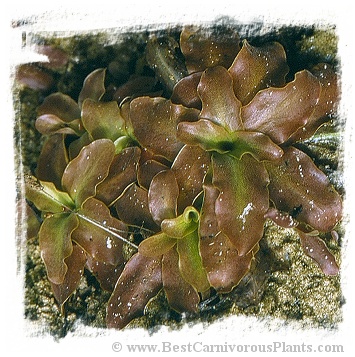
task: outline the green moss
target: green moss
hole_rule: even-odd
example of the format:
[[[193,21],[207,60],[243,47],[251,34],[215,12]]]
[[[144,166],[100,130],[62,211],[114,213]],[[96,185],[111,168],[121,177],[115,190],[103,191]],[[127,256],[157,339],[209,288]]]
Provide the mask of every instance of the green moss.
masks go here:
[[[300,47],[300,51],[313,57],[326,62],[333,62],[336,60],[338,39],[336,33],[335,28],[331,28],[326,30],[320,29],[316,29],[312,35],[308,36],[303,36],[301,41],[297,42]]]

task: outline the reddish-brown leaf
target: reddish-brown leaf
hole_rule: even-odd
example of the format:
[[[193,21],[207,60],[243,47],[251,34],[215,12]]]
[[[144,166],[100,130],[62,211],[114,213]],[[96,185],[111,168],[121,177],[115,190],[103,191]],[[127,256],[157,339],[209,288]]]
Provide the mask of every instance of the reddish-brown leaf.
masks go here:
[[[320,82],[309,72],[305,70],[296,73],[294,81],[288,83],[285,87],[279,88],[272,87],[259,91],[248,105],[242,107],[241,113],[243,122],[246,130],[255,131],[259,131],[269,136],[276,144],[280,144],[286,141],[299,129],[306,125],[312,114],[318,101],[320,92]]]
[[[148,203],[148,192],[134,183],[129,186],[126,189],[123,193],[117,200],[114,205],[115,208],[120,219],[127,224],[152,230],[152,231],[156,231],[160,228],[153,220],[149,210]]]
[[[180,42],[181,50],[185,57],[187,70],[188,69],[189,73],[205,70],[208,67],[220,65],[228,68],[238,52],[240,48],[238,34],[232,30],[224,31],[224,34],[216,28],[215,29],[211,28],[200,28],[192,26],[186,26],[183,30],[180,36]]]
[[[132,76],[128,81],[118,87],[115,91],[113,95],[113,100],[117,101],[120,104],[125,98],[129,97],[133,97],[146,95],[153,92],[156,82],[156,78],[152,77],[144,76],[138,76],[134,77]]]
[[[196,290],[184,280],[179,269],[179,258],[176,249],[171,249],[163,256],[162,263],[162,278],[164,290],[170,306],[175,310],[181,313],[184,312],[197,312],[200,299]]]
[[[72,234],[72,239],[97,261],[104,262],[116,266],[123,262],[122,248],[123,244],[122,238],[126,239],[128,235],[127,231],[127,227],[124,223],[110,215],[110,212],[106,205],[100,201],[94,198],[90,198],[85,201],[78,213],[80,223],[77,229]]]
[[[183,105],[186,107],[199,109],[200,111],[202,104],[197,92],[197,87],[200,81],[203,72],[197,72],[189,75],[183,78],[174,86],[172,95],[170,100],[174,103]]]
[[[238,285],[241,280],[249,270],[253,256],[254,256],[253,251],[251,251],[245,255],[239,255],[237,250],[226,235],[220,232],[212,238],[207,238],[201,239],[200,249],[203,265],[206,271],[211,286],[219,292],[226,293],[231,291],[234,287]]]
[[[328,64],[319,64],[311,70],[312,74],[317,77],[321,85],[321,89],[318,102],[313,113],[304,127],[300,129],[289,138],[288,142],[291,143],[297,141],[306,139],[311,137],[322,124],[331,119],[331,117],[335,114],[340,97],[340,90],[337,75]]]
[[[51,135],[56,133],[63,134],[77,135],[79,130],[80,123],[78,119],[69,122],[65,122],[54,114],[43,114],[36,119],[35,126],[38,131],[43,135]]]
[[[71,255],[65,259],[65,263],[68,268],[64,280],[61,284],[55,284],[51,281],[51,285],[54,296],[57,301],[59,305],[63,305],[66,301],[75,291],[79,284],[84,271],[84,267],[86,262],[86,256],[84,250],[80,247],[76,245],[73,245],[73,249]]]
[[[298,235],[299,233],[301,243],[304,253],[313,259],[320,267],[324,274],[329,275],[337,275],[339,271],[339,267],[336,261],[334,256],[328,249],[325,243],[318,235],[308,234],[301,231],[297,229]]]
[[[16,81],[34,90],[43,91],[45,92],[50,90],[54,84],[54,79],[52,75],[41,68],[32,63],[26,63],[18,66],[16,70]]]
[[[112,141],[108,139],[99,139],[82,148],[78,156],[71,160],[65,169],[62,178],[62,186],[74,200],[78,209],[87,198],[95,196],[96,192],[96,186],[104,180],[108,174],[109,168],[114,156],[115,148]]]
[[[143,315],[145,307],[151,298],[155,296],[162,288],[162,278],[161,259],[149,258],[136,253],[127,263],[117,282],[114,290],[108,302],[106,321],[108,328],[122,329],[135,318]]]
[[[286,228],[293,228],[297,226],[298,222],[288,213],[279,211],[276,208],[270,207],[268,211],[266,212],[265,217],[270,219],[275,223],[281,227]]]
[[[81,116],[81,112],[79,107],[77,103],[69,96],[59,92],[51,94],[45,98],[42,104],[37,108],[37,112],[38,116],[46,114],[51,114],[56,116],[65,122],[69,122],[75,119],[79,119]]]
[[[78,103],[79,107],[81,108],[85,99],[89,98],[95,101],[99,101],[105,92],[105,87],[104,83],[106,71],[106,69],[100,68],[88,74],[84,81],[83,86],[79,94]]]
[[[233,132],[231,131],[241,130],[243,126],[240,116],[241,103],[235,96],[233,89],[233,83],[232,78],[227,69],[221,66],[206,69],[202,76],[197,89],[197,90],[202,102],[202,109],[198,118],[207,119],[213,122],[220,125],[228,131]]]
[[[213,184],[220,192],[216,201],[215,210],[218,223],[220,229],[231,241],[238,251],[240,255],[246,255],[259,241],[263,235],[265,218],[264,216],[269,207],[269,197],[267,187],[269,181],[268,176],[263,164],[257,161],[247,153],[239,160],[226,155],[213,154],[212,158],[213,170]]]
[[[139,165],[137,173],[137,178],[139,185],[147,190],[148,190],[152,180],[159,172],[164,171],[169,169],[169,167],[162,163],[158,161],[151,159],[150,159]]]
[[[109,206],[121,195],[125,188],[137,180],[137,168],[140,157],[141,151],[138,147],[128,147],[118,154],[114,156],[113,160],[110,166],[109,172],[105,180],[98,185],[96,189],[96,198],[100,200]]]
[[[234,88],[234,92],[236,96],[244,105],[251,101],[258,91],[270,87],[282,87],[285,83],[285,77],[289,69],[286,60],[286,54],[281,44],[274,42],[269,43],[260,47],[254,47],[244,40],[242,48],[237,55],[233,63],[229,69],[229,71],[233,79]]]
[[[87,265],[88,269],[92,272],[100,284],[101,288],[107,291],[112,292],[119,277],[123,270],[124,266],[123,262],[118,263],[118,265],[114,266],[105,262],[101,262],[94,259],[89,255],[87,255]]]
[[[171,170],[159,172],[152,180],[148,193],[149,210],[151,214],[153,219],[159,227],[164,219],[172,218],[176,217],[177,213],[177,201],[179,193],[179,188],[173,171]]]
[[[180,105],[175,105],[169,100],[159,97],[155,98],[143,97],[139,97],[132,101],[130,107],[130,124],[133,129],[133,134],[139,143],[145,148],[152,151],[156,155],[161,156],[173,162],[175,157],[183,145],[176,137],[176,128],[178,123],[182,121],[195,121],[199,113],[197,109],[190,108],[186,108]]]
[[[220,193],[218,189],[212,185],[212,178],[209,172],[204,181],[203,188],[204,196],[203,201],[200,213],[199,234],[201,239],[201,243],[208,238],[212,240],[219,231],[218,223],[216,215],[215,208],[216,201]]]
[[[200,226],[199,230],[200,240],[200,253],[202,258],[202,262],[207,274],[211,286],[220,292],[229,292],[233,287],[237,285],[249,269],[253,253],[251,252],[243,256],[239,255],[237,250],[226,235],[219,231],[215,209],[215,203],[219,195],[219,191],[211,183],[209,179],[204,183],[204,198],[200,218]]]
[[[272,162],[264,162],[270,176],[270,184],[269,186],[270,198],[274,203],[277,209],[288,213],[298,221],[308,224],[316,230],[325,231],[330,231],[341,218],[342,212],[342,201],[340,196],[331,185],[327,177],[313,162],[305,153],[293,147],[289,147],[284,150],[284,156],[279,160]]]
[[[43,146],[39,157],[37,163],[36,174],[38,179],[42,181],[46,181],[53,182],[58,190],[62,189],[61,185],[61,181],[64,170],[67,165],[69,160],[67,151],[64,140],[65,140],[65,136],[61,134],[54,134],[47,138]]]
[[[231,151],[230,150],[230,155],[236,158],[240,159],[243,155],[247,153],[252,155],[257,161],[272,160],[279,159],[283,154],[283,150],[277,145],[266,135],[260,132],[244,131],[237,131],[232,134],[232,141],[233,147]]]
[[[193,201],[202,190],[202,186],[203,180],[208,170],[210,163],[210,154],[204,150],[197,146],[189,146],[185,145],[177,156],[172,166],[172,170],[174,173],[179,187],[178,206],[178,214],[182,213],[187,206],[192,205]]]

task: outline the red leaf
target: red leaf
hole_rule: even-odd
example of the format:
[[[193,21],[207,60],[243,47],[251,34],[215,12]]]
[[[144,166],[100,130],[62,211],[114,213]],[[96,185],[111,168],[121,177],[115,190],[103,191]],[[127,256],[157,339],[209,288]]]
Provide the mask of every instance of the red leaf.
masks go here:
[[[236,96],[244,105],[251,101],[257,92],[270,86],[279,87],[285,85],[285,77],[288,72],[288,68],[286,60],[286,54],[282,46],[276,42],[269,43],[260,47],[251,46],[245,39],[242,48],[239,52],[229,70],[232,76],[234,85],[234,92]]]
[[[127,187],[123,193],[117,200],[114,205],[115,208],[120,219],[127,224],[152,230],[152,231],[156,231],[160,228],[153,220],[149,210],[148,203],[148,192],[134,183]]]
[[[106,319],[108,328],[113,328],[122,329],[133,319],[143,315],[145,307],[151,298],[155,296],[162,288],[162,278],[161,259],[148,258],[136,253],[127,263],[120,277],[117,282],[114,290],[108,302],[107,315]]]
[[[102,289],[112,292],[119,277],[122,272],[125,264],[121,261],[116,266],[95,260],[89,254],[87,257],[87,267],[93,274],[99,282]]]
[[[108,139],[99,139],[82,148],[78,156],[71,160],[65,169],[62,178],[62,186],[74,200],[77,208],[79,208],[86,199],[95,196],[96,190],[96,186],[104,180],[108,174],[109,168],[113,159],[115,150],[113,142]]]
[[[172,249],[164,255],[162,261],[162,278],[164,290],[170,306],[178,312],[197,312],[200,299],[198,294],[194,288],[183,279],[179,269],[179,257],[175,249]]]
[[[202,258],[202,262],[207,274],[210,285],[220,292],[228,292],[239,283],[250,267],[251,261],[254,256],[252,252],[240,257],[237,249],[231,242],[226,235],[219,231],[215,209],[215,203],[220,192],[210,183],[206,182],[204,185],[204,199],[201,211],[200,226],[199,235],[200,233],[200,253]]]
[[[152,180],[153,180],[154,176],[158,174],[159,172],[164,171],[169,169],[169,167],[158,161],[151,159],[150,159],[139,165],[137,173],[137,178],[139,185],[147,190],[148,190]]]
[[[220,192],[215,207],[216,216],[220,230],[229,238],[238,251],[240,255],[246,255],[259,241],[263,235],[265,218],[264,216],[269,207],[269,197],[267,187],[269,182],[267,173],[263,165],[248,154],[244,155],[240,160],[231,157],[227,155],[214,154],[212,158],[213,170],[213,184]]]
[[[180,105],[172,104],[171,101],[160,97],[154,98],[144,97],[140,97],[133,100],[130,105],[130,124],[133,129],[133,135],[141,145],[151,151],[156,155],[161,156],[173,162],[175,157],[183,145],[176,137],[176,128],[178,123],[182,121],[196,121],[198,114],[198,109],[186,108]]]
[[[284,155],[280,160],[269,162],[264,162],[270,176],[270,184],[269,186],[270,198],[274,203],[277,209],[288,213],[298,221],[308,224],[316,230],[325,231],[330,231],[341,218],[342,212],[342,201],[340,196],[331,185],[326,175],[316,167],[311,158],[301,151],[293,147],[289,147],[284,150]]]
[[[96,260],[110,264],[115,266],[123,262],[122,248],[123,244],[121,239],[116,236],[120,236],[124,239],[128,238],[127,227],[124,223],[110,215],[110,212],[106,205],[100,201],[94,198],[90,198],[85,202],[80,210],[78,210],[78,214],[80,223],[78,227],[72,234],[72,239],[86,251],[90,255]]]
[[[208,119],[214,123],[221,125],[225,129],[230,132],[242,129],[243,125],[240,116],[241,103],[235,96],[233,89],[233,83],[231,75],[229,73],[224,67],[219,66],[217,67],[209,68],[203,73],[199,84],[197,90],[202,102],[202,109],[199,118],[204,119]]]
[[[216,29],[203,28],[203,29],[192,26],[188,26],[183,29],[180,38],[180,42],[181,50],[185,57],[187,70],[188,69],[189,73],[205,70],[208,67],[220,65],[228,68],[238,52],[240,48],[239,43],[239,36],[236,32],[232,30],[222,33]]]
[[[38,116],[46,114],[51,114],[56,116],[65,122],[70,122],[81,117],[81,112],[79,107],[77,103],[69,96],[59,92],[51,94],[46,97],[41,105],[37,109]]]
[[[177,201],[179,193],[179,188],[173,171],[167,170],[168,171],[163,171],[157,174],[153,179],[149,189],[148,194],[149,210],[151,214],[153,219],[159,227],[163,219],[175,218],[177,214]]]
[[[318,102],[313,113],[305,126],[301,128],[289,138],[288,143],[306,139],[311,137],[322,124],[331,119],[335,112],[340,98],[340,89],[337,75],[328,64],[319,64],[311,70],[313,75],[317,77],[321,85],[321,89]]]
[[[203,150],[197,146],[184,146],[177,156],[172,166],[172,169],[175,175],[179,187],[178,206],[178,214],[182,213],[187,206],[192,205],[193,201],[202,190],[202,186],[203,180],[208,170],[210,163],[210,154]]]
[[[320,82],[309,72],[305,70],[300,72],[296,73],[294,81],[288,83],[285,87],[279,88],[272,87],[259,91],[248,105],[242,107],[241,113],[243,122],[246,130],[255,131],[259,131],[269,136],[276,144],[280,144],[284,142],[300,128],[306,125],[312,114],[319,99],[320,89]]]
[[[304,253],[316,261],[319,266],[325,275],[337,275],[339,271],[339,268],[333,255],[328,249],[324,241],[316,235],[311,235],[303,232],[299,230],[297,231],[300,237],[301,243]]]
[[[47,138],[42,148],[41,153],[38,159],[37,164],[37,169],[36,173],[39,180],[53,182],[57,189],[61,190],[61,179],[66,166],[67,166],[69,160],[67,151],[64,140],[65,140],[65,136],[61,134],[54,134]]]
[[[96,198],[100,200],[109,206],[116,200],[129,185],[137,180],[137,168],[140,157],[141,151],[138,147],[128,147],[118,154],[114,156],[113,160],[111,163],[108,174],[104,181],[99,184],[96,188]]]
[[[66,301],[74,292],[78,286],[81,278],[83,274],[84,268],[86,261],[86,256],[83,249],[77,245],[73,245],[73,249],[72,254],[65,259],[65,264],[67,265],[68,269],[63,282],[60,284],[55,284],[51,281],[51,286],[55,297],[57,301],[62,306]]]
[[[106,69],[101,69],[99,68],[88,74],[84,81],[83,86],[79,95],[78,104],[81,109],[83,103],[85,99],[89,98],[95,101],[99,101],[105,92],[105,88],[104,81],[105,79]]]
[[[172,95],[170,100],[174,103],[183,105],[186,107],[200,109],[202,104],[197,92],[197,87],[200,81],[203,72],[197,72],[191,74],[188,76],[183,78],[174,86]]]
[[[275,208],[271,207],[266,213],[264,217],[269,218],[275,223],[281,227],[286,228],[293,228],[297,226],[298,222],[294,220],[292,216],[286,212],[282,212],[278,210]]]

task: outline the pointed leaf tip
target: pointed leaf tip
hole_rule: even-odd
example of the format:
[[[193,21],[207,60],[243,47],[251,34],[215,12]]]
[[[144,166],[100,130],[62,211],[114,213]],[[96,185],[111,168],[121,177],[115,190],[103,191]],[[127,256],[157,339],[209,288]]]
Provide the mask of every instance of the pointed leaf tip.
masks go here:
[[[313,259],[320,267],[324,274],[329,275],[337,275],[339,272],[339,267],[335,259],[334,255],[330,252],[325,243],[318,235],[311,235],[303,232],[297,229],[298,235],[299,233],[301,243],[304,253]]]
[[[133,319],[143,315],[145,307],[151,298],[155,296],[162,288],[162,278],[161,259],[150,258],[144,256],[137,252],[127,263],[117,282],[114,290],[108,302],[106,321],[108,328],[122,329]]]
[[[242,120],[246,130],[253,131],[259,131],[269,136],[276,144],[280,144],[286,141],[300,128],[306,125],[312,114],[319,99],[320,89],[320,84],[317,78],[304,69],[303,71],[296,73],[294,80],[281,88],[270,87],[266,89],[259,91],[251,101],[241,109]]]

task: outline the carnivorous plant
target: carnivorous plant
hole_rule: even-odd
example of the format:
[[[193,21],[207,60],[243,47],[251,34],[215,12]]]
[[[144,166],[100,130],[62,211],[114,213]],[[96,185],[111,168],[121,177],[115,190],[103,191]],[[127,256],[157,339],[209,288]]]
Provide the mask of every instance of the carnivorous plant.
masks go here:
[[[337,275],[340,267],[319,234],[331,232],[342,218],[342,199],[325,174],[296,144],[313,136],[320,126],[334,117],[339,96],[337,73],[325,62],[290,75],[284,48],[278,41],[255,47],[235,33],[223,34],[192,27],[182,29],[179,42],[171,39],[152,37],[146,47],[146,60],[157,77],[134,79],[110,97],[105,86],[105,69],[98,69],[87,76],[77,101],[62,93],[51,93],[39,107],[36,127],[46,138],[35,171],[26,176],[26,198],[36,210],[41,224],[38,234],[41,253],[56,300],[62,307],[78,285],[84,269],[91,271],[98,279],[102,288],[112,292],[107,307],[107,327],[123,328],[132,320],[142,315],[147,303],[162,290],[171,308],[179,312],[198,313],[200,303],[214,294],[226,294],[234,289],[249,270],[259,249],[266,221],[271,220],[281,227],[297,230],[304,253],[315,260],[324,274]],[[169,64],[176,51],[181,51],[173,67]],[[130,246],[131,254],[125,253],[125,246]]]

